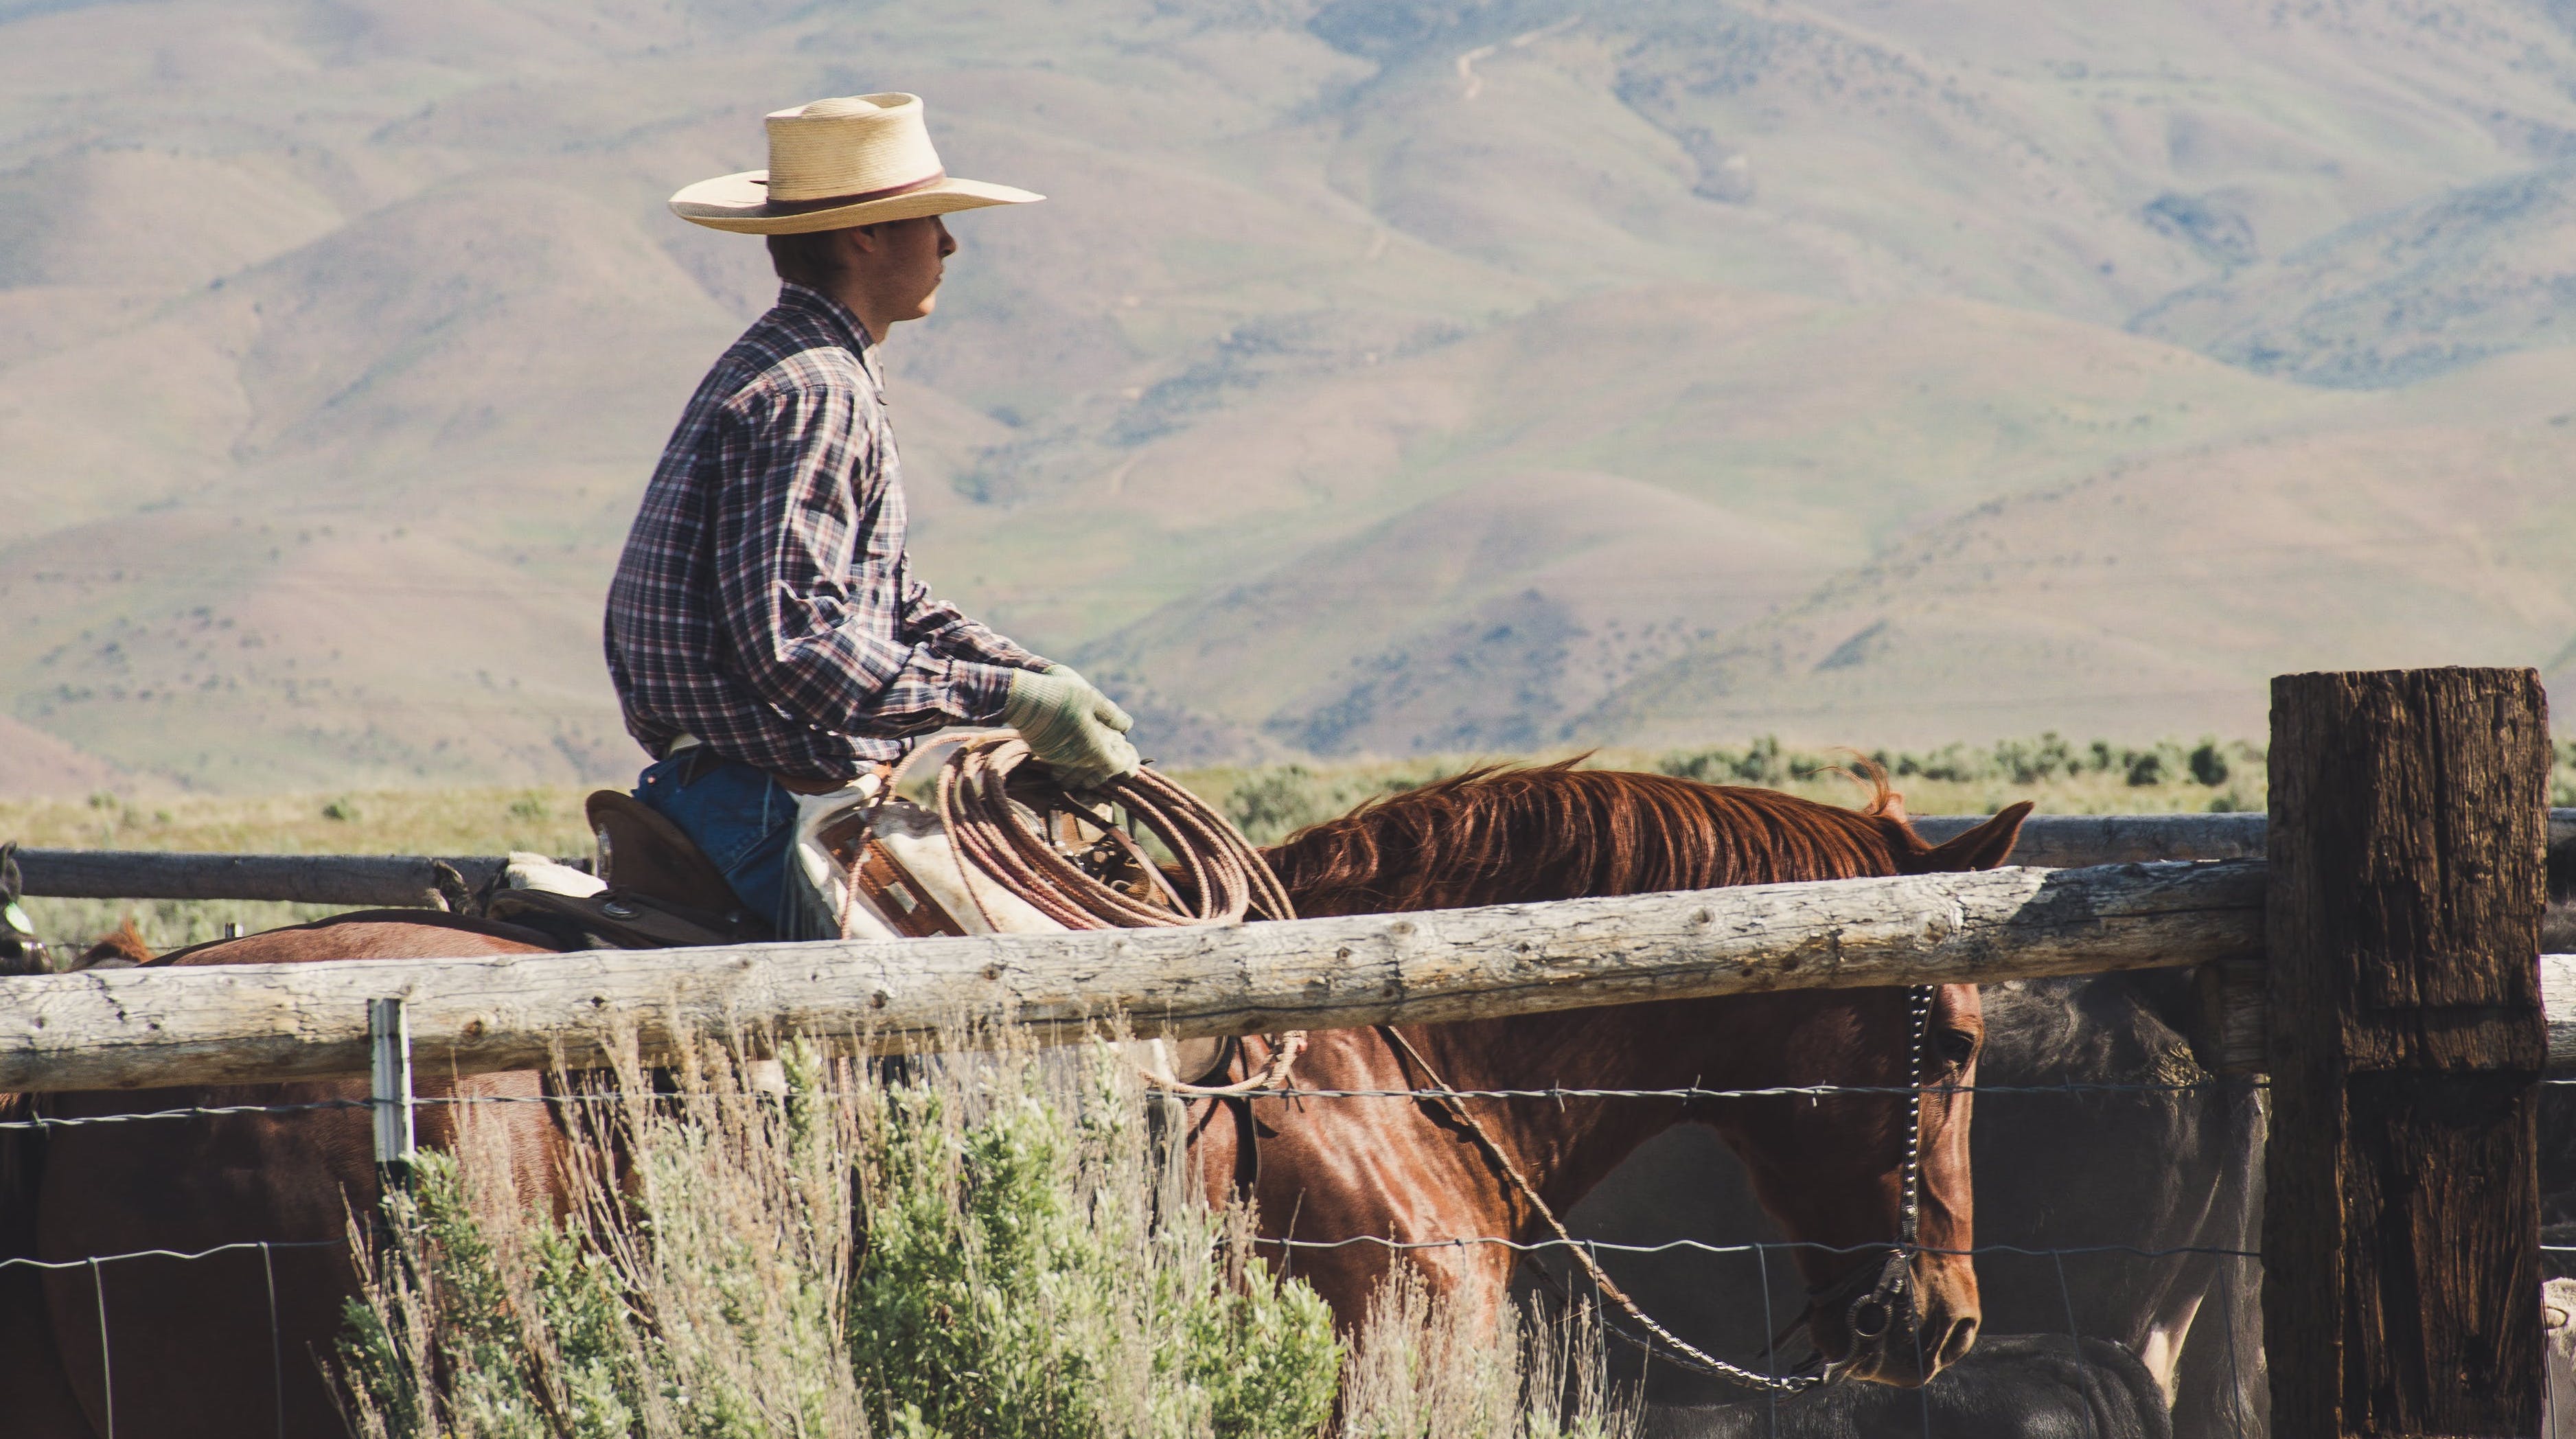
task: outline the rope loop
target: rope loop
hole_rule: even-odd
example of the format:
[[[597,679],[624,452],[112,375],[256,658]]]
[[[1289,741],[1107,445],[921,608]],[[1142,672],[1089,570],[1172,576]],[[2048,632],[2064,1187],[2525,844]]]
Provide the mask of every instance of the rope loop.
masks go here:
[[[939,814],[959,858],[1066,929],[1180,927],[1295,918],[1293,904],[1263,855],[1221,812],[1157,771],[1146,769],[1086,790],[1067,789],[1017,735],[994,735],[965,742],[942,766],[938,783]],[[1289,1031],[1274,1038],[1264,1070],[1232,1084],[1202,1086],[1137,1067],[1150,1087],[1189,1098],[1234,1096],[1291,1086],[1294,1062],[1307,1045],[1305,1031]],[[1087,849],[1071,855],[1050,831],[1060,816],[1099,836]],[[1139,828],[1159,840],[1178,862],[1178,874],[1167,875],[1130,830]]]
[[[1067,929],[1176,927],[1295,917],[1292,903],[1264,858],[1225,816],[1156,770],[1144,769],[1094,788],[1073,791],[1061,785],[1017,735],[996,735],[965,742],[942,768],[937,786],[940,816],[961,856],[994,881]],[[1047,832],[1050,820],[1062,814],[1099,833],[1092,868],[1067,855]],[[1129,832],[1130,824],[1158,838],[1178,862],[1178,874],[1167,876]],[[1095,869],[1121,869],[1133,876],[1127,885],[1107,883]],[[1128,823],[1122,824],[1102,806],[1124,810]]]

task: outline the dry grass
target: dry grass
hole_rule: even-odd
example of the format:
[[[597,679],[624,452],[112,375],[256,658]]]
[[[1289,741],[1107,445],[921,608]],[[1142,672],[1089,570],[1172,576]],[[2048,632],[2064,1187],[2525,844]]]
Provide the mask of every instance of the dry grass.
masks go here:
[[[372,790],[226,797],[199,796],[132,799],[104,790],[83,799],[0,801],[0,838],[14,838],[31,847],[227,852],[491,854],[516,849],[552,854],[585,854],[592,844],[580,806],[589,786]]]
[[[1608,1377],[1602,1331],[1588,1309],[1555,1318],[1505,1314],[1496,1333],[1466,1322],[1461,1314],[1434,1302],[1412,1270],[1398,1269],[1380,1292],[1343,1376],[1341,1439],[1627,1439],[1636,1429],[1640,1412],[1635,1391],[1616,1388]]]
[[[571,1211],[561,1218],[515,1186],[513,1165],[489,1126],[468,1122],[459,1154],[424,1156],[413,1193],[388,1196],[385,1243],[371,1248],[354,1218],[352,1236],[371,1260],[342,1353],[352,1429],[366,1439],[534,1439],[541,1435],[867,1434],[829,1294],[844,1286],[856,1244],[846,1179],[855,1147],[852,1106],[770,1104],[719,1057],[716,1075],[692,1075],[667,1111],[644,1099],[569,1107],[578,1138],[564,1177]],[[648,1079],[630,1064],[615,1076],[613,1090],[647,1096]]]
[[[770,1080],[709,1045],[660,1098],[631,1062],[613,1077],[619,1098],[572,1108],[579,1118],[564,1215],[520,1191],[492,1129],[470,1124],[459,1154],[425,1156],[413,1192],[392,1197],[340,1359],[352,1430],[367,1439],[663,1439],[873,1436],[931,1439],[1318,1439],[1342,1393],[1349,1439],[1621,1439],[1632,1427],[1631,1406],[1608,1386],[1597,1332],[1587,1325],[1507,1322],[1501,1335],[1471,1330],[1407,1282],[1388,1291],[1349,1365],[1320,1299],[1254,1261],[1248,1213],[1209,1211],[1176,1153],[1155,1139],[1137,1081],[1106,1045],[1043,1052],[1010,1038],[997,1050],[916,1062],[895,1082],[793,1045]]]

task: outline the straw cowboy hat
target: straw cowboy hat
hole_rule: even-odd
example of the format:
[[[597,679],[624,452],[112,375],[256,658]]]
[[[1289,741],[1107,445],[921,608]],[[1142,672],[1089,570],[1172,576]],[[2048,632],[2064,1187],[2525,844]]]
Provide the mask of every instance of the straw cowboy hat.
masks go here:
[[[681,218],[719,230],[757,234],[805,233],[934,215],[984,206],[1031,203],[1044,197],[1021,189],[948,176],[928,136],[921,98],[904,92],[820,100],[766,116],[771,167],[703,181],[677,192],[668,203]]]

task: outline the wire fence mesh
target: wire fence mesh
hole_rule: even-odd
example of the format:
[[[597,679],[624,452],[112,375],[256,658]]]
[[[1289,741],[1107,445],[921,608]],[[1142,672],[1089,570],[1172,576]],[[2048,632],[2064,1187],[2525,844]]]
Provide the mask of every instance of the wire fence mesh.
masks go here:
[[[1913,1253],[1967,1256],[1983,1267],[2011,1262],[2043,1268],[2010,1282],[2045,1292],[2054,1313],[2046,1359],[2077,1374],[2078,1394],[2117,1388],[2149,1364],[2156,1383],[2171,1390],[2172,1353],[2138,1354],[2137,1323],[2114,1333],[2098,1316],[2104,1264],[2150,1265],[2185,1259],[2209,1261],[2202,1294],[2223,1335],[2216,1405],[2228,1424],[2173,1433],[2259,1433],[2260,1397],[2247,1382],[2261,1373],[2258,1354],[2242,1353],[2250,1331],[2239,1319],[2258,1293],[2260,1251],[2245,1243],[2142,1243],[2136,1236],[2105,1231],[2080,1242],[2036,1243],[2005,1233],[1960,1248],[1914,1245]],[[1400,1253],[1497,1247],[1541,1263],[1578,1249],[1605,1265],[1701,1264],[1701,1286],[1759,1314],[1733,1352],[1765,1373],[1784,1374],[1780,1318],[1806,1304],[1806,1285],[1793,1266],[1800,1256],[1858,1257],[1890,1250],[1890,1240],[1831,1245],[1764,1234],[1672,1234],[1641,1240],[1589,1232],[1570,1239],[1503,1234],[1298,1236],[1291,1233],[1258,1241],[1290,1262],[1296,1253],[1373,1246]],[[1877,1084],[1803,1084],[1755,1087],[1328,1088],[1293,1085],[1256,1091],[1243,1098],[1289,1102],[1467,1102],[1491,1106],[1608,1102],[1714,1106],[1747,1101],[1898,1098],[1918,1093],[1915,1087]],[[2062,1080],[1920,1087],[1925,1094],[1960,1093],[2018,1103],[2150,1101],[2168,1106],[2260,1094],[2260,1077],[2205,1077],[2169,1080]],[[113,1394],[111,1316],[105,1267],[145,1260],[193,1263],[255,1249],[270,1288],[269,1321],[275,1326],[273,1251],[332,1247],[342,1240],[268,1240],[230,1243],[192,1251],[153,1249],[81,1258],[0,1260],[0,1267],[91,1271],[100,1327],[102,1385]],[[125,1113],[32,1116],[0,1122],[0,1130],[51,1132],[108,1126],[365,1113],[387,1102],[362,1097],[288,1103],[164,1107]],[[1811,1398],[1768,1395],[1705,1407],[1710,1432],[1805,1433]],[[549,1095],[441,1095],[413,1099],[422,1108],[668,1102],[672,1095],[592,1090]],[[1944,1380],[1905,1415],[1905,1428],[1871,1427],[1852,1432],[1931,1436],[1943,1432]],[[2116,1435],[2097,1396],[2070,1432]],[[1740,1430],[1745,1404],[1759,1404],[1762,1430]],[[1708,1397],[1682,1386],[1674,1413]],[[2015,1352],[2001,1335],[1989,1337],[1989,1353]],[[1636,1367],[1641,1379],[1657,1372],[1651,1356]],[[1559,1264],[1560,1280],[1576,1279],[1573,1266]],[[2028,1398],[2045,1400],[2044,1385],[2032,1384]],[[2115,1226],[2122,1216],[2106,1211],[2098,1221]]]

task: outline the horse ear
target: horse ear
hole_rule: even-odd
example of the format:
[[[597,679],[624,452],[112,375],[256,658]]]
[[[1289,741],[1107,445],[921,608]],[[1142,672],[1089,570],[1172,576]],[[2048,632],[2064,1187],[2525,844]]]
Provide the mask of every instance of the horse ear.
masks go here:
[[[1927,851],[1922,857],[1923,872],[1958,872],[1990,869],[2003,864],[2015,846],[2021,826],[2035,806],[2028,800],[2011,804],[1989,820]]]

